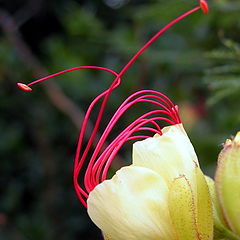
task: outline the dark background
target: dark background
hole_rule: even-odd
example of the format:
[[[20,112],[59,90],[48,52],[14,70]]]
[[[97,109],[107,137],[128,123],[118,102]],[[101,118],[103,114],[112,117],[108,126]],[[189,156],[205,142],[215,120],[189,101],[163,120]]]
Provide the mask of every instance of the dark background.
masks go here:
[[[101,239],[100,232],[89,219],[86,212],[75,195],[72,183],[72,169],[77,139],[83,113],[92,99],[110,84],[112,76],[103,72],[88,70],[77,71],[33,87],[34,91],[30,93],[21,92],[16,86],[16,82],[28,83],[40,77],[75,66],[86,65],[96,65],[108,67],[119,72],[134,53],[155,33],[169,21],[197,5],[199,1],[191,0],[93,0],[84,1],[70,0],[0,0],[0,191],[0,239],[9,240],[49,240]],[[113,96],[106,111],[106,120],[129,94],[140,89],[153,89],[163,92],[179,105],[183,122],[199,157],[202,168],[206,174],[213,176],[218,153],[224,140],[237,132],[240,128],[239,101],[240,77],[240,22],[239,18],[240,4],[238,0],[209,0],[210,14],[205,15],[199,11],[176,25],[166,33],[144,53],[125,75],[122,84]],[[127,146],[120,157],[130,163],[131,146]],[[137,109],[129,113],[129,119],[137,113]],[[123,120],[122,125],[127,124],[127,119]]]

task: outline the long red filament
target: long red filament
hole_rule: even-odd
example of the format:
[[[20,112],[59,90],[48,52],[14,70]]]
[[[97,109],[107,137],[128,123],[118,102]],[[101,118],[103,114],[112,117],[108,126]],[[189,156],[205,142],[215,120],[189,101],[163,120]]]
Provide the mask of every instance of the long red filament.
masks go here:
[[[205,0],[200,0],[200,6],[193,8],[172,21],[164,27],[147,42],[130,60],[119,73],[117,73],[110,69],[96,66],[82,66],[69,69],[39,79],[28,84],[18,83],[17,84],[20,89],[26,91],[31,91],[30,86],[65,73],[81,69],[93,69],[102,70],[113,74],[115,78],[109,88],[96,97],[89,106],[85,115],[79,137],[74,163],[73,176],[73,180],[76,193],[83,206],[88,207],[86,202],[88,195],[96,186],[107,178],[107,174],[113,160],[123,145],[124,144],[129,141],[139,139],[144,139],[149,137],[149,132],[162,134],[159,122],[165,122],[172,125],[177,124],[181,122],[178,112],[178,107],[173,104],[170,99],[163,94],[159,92],[151,90],[144,90],[134,93],[125,100],[119,107],[107,125],[92,153],[90,154],[95,137],[102,119],[105,107],[112,91],[120,85],[122,76],[143,52],[168,29],[177,22],[201,8],[204,13],[208,13],[208,6]],[[146,112],[138,117],[123,130],[106,146],[105,145],[107,139],[119,120],[129,109],[137,104],[144,104],[142,103],[150,104],[157,109]],[[83,142],[88,122],[92,111],[96,104],[102,100],[94,127],[84,149],[83,148]],[[87,164],[84,179],[84,187],[81,187],[78,182],[79,174],[82,169],[87,158],[90,158]]]

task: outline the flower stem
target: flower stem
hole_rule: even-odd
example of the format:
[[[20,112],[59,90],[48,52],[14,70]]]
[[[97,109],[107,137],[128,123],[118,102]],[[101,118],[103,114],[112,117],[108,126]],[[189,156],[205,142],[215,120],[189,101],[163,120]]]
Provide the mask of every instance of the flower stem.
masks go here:
[[[217,238],[214,239],[221,239],[236,240],[240,240],[240,236],[237,235],[231,231],[225,228],[223,228],[220,230],[221,229],[215,230],[215,234],[217,235]]]

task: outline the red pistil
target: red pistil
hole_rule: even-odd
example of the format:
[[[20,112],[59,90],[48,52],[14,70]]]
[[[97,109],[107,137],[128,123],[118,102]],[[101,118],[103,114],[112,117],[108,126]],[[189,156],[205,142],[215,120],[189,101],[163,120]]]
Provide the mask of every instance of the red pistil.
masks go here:
[[[80,69],[94,69],[106,71],[114,75],[115,78],[109,88],[96,97],[89,106],[85,115],[80,132],[78,142],[74,163],[73,176],[74,185],[76,193],[79,199],[84,206],[87,207],[86,201],[90,192],[100,183],[106,179],[107,177],[108,170],[113,160],[123,145],[130,140],[144,139],[149,137],[149,132],[162,134],[159,122],[165,122],[171,125],[182,123],[178,114],[178,106],[174,105],[168,97],[159,92],[151,90],[143,90],[132,94],[123,102],[112,117],[92,152],[89,151],[93,148],[93,141],[94,141],[103,116],[104,110],[110,95],[114,89],[118,87],[121,82],[121,78],[128,69],[145,50],[159,37],[174,24],[196,11],[202,9],[204,13],[208,13],[208,7],[205,0],[200,0],[200,6],[196,7],[180,16],[168,24],[155,35],[137,52],[119,73],[117,73],[107,68],[95,66],[84,66],[68,69],[37,80],[27,85],[22,83],[17,83],[18,87],[25,91],[29,91],[33,90],[29,86],[46,80],[68,72]],[[138,104],[143,104],[141,103],[149,104],[156,108],[137,117],[111,141],[110,141],[106,147],[106,142],[109,136],[113,131],[120,118],[126,113],[126,111]],[[94,127],[85,147],[83,147],[83,142],[89,119],[93,109],[93,107],[102,100]],[[87,163],[86,170],[84,177],[84,188],[79,185],[79,174],[85,163]]]

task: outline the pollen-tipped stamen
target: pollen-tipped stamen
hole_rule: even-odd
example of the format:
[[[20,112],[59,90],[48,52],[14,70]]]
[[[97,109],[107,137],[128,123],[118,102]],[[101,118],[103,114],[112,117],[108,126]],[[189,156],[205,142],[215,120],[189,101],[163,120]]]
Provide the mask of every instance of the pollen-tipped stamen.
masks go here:
[[[32,87],[31,89],[28,85],[21,83],[17,83],[17,85],[19,88],[20,89],[24,91],[32,91]]]
[[[200,0],[200,6],[202,10],[205,14],[209,13],[209,8],[207,2],[204,0]]]

